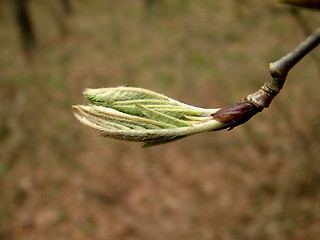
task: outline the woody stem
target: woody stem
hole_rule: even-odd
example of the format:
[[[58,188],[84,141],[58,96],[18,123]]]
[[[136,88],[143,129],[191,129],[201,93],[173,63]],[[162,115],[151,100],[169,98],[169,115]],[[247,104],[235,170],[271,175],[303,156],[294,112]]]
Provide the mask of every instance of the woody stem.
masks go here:
[[[218,121],[225,124],[222,128],[216,129],[217,130],[228,128],[231,129],[237,126],[242,124],[247,121],[256,114],[269,106],[275,96],[279,93],[283,86],[287,77],[288,73],[297,63],[320,43],[320,28],[319,28],[301,43],[292,51],[285,56],[269,65],[270,72],[272,78],[267,82],[256,92],[247,96],[244,100],[233,105],[222,108],[218,111],[212,114],[213,118]]]
[[[315,31],[295,48],[295,49],[280,59],[274,62],[269,65],[270,72],[272,79],[264,84],[257,92],[249,95],[246,99],[250,102],[256,106],[260,108],[267,108],[270,104],[274,97],[279,93],[283,86],[287,77],[288,73],[299,61],[316,47],[320,42],[320,28]]]

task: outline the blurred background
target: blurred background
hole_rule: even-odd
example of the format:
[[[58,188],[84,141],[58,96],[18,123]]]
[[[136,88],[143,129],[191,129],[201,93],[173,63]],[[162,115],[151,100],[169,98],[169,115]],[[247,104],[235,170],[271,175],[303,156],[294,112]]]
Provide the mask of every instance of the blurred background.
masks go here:
[[[0,0],[0,236],[0,240],[85,239],[114,240],[133,239],[171,240],[296,239],[317,239],[320,234],[320,110],[320,51],[319,46],[291,71],[284,89],[270,107],[245,124],[229,132],[225,131],[201,134],[168,144],[141,150],[141,143],[125,142],[104,138],[77,121],[71,109],[71,105],[88,103],[82,95],[84,88],[112,87],[121,85],[147,88],[192,105],[211,108],[224,106],[233,103],[255,91],[269,78],[268,63],[276,60],[291,50],[320,24],[320,13],[303,9],[295,10],[271,0],[227,0],[223,1],[201,0],[97,0],[93,1],[77,0]]]

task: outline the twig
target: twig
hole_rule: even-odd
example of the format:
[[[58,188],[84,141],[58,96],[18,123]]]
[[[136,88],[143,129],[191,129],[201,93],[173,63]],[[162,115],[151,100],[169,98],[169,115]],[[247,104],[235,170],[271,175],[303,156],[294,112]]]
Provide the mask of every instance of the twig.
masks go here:
[[[243,100],[231,106],[226,107],[221,109],[212,115],[214,119],[222,123],[226,124],[223,128],[227,128],[231,129],[247,121],[256,114],[269,106],[274,98],[280,91],[284,85],[288,74],[291,69],[305,56],[317,46],[319,45],[320,41],[320,28],[319,28],[314,32],[307,38],[301,43],[292,51],[285,56],[269,65],[270,72],[272,79],[264,84],[258,91],[254,93],[249,95]]]
[[[300,9],[296,8],[291,8],[290,11],[291,14],[298,24],[303,33],[305,37],[308,37],[312,32],[312,31],[309,24],[308,23],[307,19],[302,16],[301,11]],[[313,59],[315,64],[316,64],[319,75],[320,75],[320,56],[314,52],[310,54]]]
[[[278,77],[285,77],[288,73],[295,65],[297,63],[306,55],[317,46],[319,45],[320,41],[320,28],[319,28],[300,44],[291,52],[282,58],[277,61],[270,64],[270,69],[271,75],[273,78]]]

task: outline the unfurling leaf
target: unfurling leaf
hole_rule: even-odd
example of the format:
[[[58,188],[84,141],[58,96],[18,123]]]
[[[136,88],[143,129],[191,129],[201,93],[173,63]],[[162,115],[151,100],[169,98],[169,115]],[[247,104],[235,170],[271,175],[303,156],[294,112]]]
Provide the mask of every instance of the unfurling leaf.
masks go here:
[[[123,87],[117,88],[85,89],[84,94],[93,105],[79,105],[73,106],[75,116],[84,124],[100,132],[105,136],[128,141],[138,141],[145,142],[144,147],[158,144],[165,143],[198,133],[203,132],[210,131],[224,126],[224,124],[214,120],[211,115],[220,109],[207,109],[195,107],[185,104],[179,102],[163,95],[147,90],[139,88]]]

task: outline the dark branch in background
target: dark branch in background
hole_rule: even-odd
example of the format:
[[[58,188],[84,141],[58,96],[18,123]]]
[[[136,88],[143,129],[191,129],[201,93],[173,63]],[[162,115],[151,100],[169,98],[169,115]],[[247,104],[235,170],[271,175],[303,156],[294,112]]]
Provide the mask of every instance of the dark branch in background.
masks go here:
[[[280,0],[281,3],[283,3],[294,6],[306,8],[315,9],[320,9],[320,1],[318,0]]]
[[[228,107],[222,108],[218,111],[212,115],[214,119],[220,122],[228,124],[222,128],[227,128],[231,129],[247,121],[256,114],[269,106],[273,99],[280,91],[284,85],[288,74],[291,69],[305,56],[317,46],[319,45],[320,41],[320,28],[319,28],[301,43],[292,51],[282,58],[274,62],[269,65],[270,72],[272,79],[264,84],[258,91],[252,94],[248,95],[245,99],[240,102]]]
[[[24,51],[25,51],[27,55],[36,45],[36,40],[31,20],[29,14],[27,6],[27,0],[12,0],[13,8],[16,18],[17,23],[21,36],[22,43]]]
[[[16,24],[19,32],[23,50],[27,61],[28,62],[32,61],[34,56],[33,50],[37,47],[37,41],[33,26],[34,26],[28,9],[29,5],[28,0],[11,0],[14,15],[15,15]],[[57,5],[57,1],[39,1],[41,7],[43,7],[43,10],[51,16],[56,24],[60,32],[63,37],[69,35],[69,28],[67,18],[72,14],[73,10],[71,0],[59,0]]]
[[[70,0],[61,0],[62,6],[65,14],[67,15],[71,15],[73,11],[72,8]]]
[[[162,0],[144,0],[146,8],[147,11],[150,12],[158,12],[160,10],[161,6],[160,7],[161,3]]]

